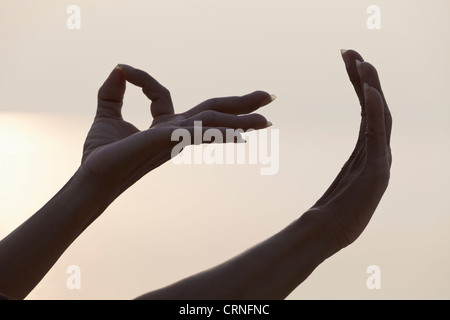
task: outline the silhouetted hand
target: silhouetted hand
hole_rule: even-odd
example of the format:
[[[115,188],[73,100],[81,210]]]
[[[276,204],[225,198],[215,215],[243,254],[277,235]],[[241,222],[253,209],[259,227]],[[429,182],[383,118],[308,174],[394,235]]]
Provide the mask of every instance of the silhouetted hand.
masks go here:
[[[340,249],[354,242],[365,228],[372,216],[387,187],[390,176],[391,158],[390,140],[392,121],[390,112],[382,91],[376,69],[370,64],[363,61],[362,57],[355,51],[349,50],[342,54],[350,80],[353,85],[360,102],[362,110],[362,116],[359,134],[355,149],[337,177],[326,192],[306,214],[313,214],[327,224]]]
[[[220,130],[226,136],[226,129],[260,129],[271,125],[262,115],[249,114],[274,100],[269,94],[260,91],[241,97],[218,98],[209,100],[181,114],[175,114],[169,92],[145,72],[124,65],[113,70],[99,91],[97,115],[86,139],[81,167],[58,193],[39,210],[0,242],[0,292],[12,298],[24,298],[35,286],[76,238],[95,220],[118,195],[148,172],[171,158],[173,148],[178,142],[171,139],[173,130],[184,128],[194,135],[194,121],[202,121],[202,131],[212,128]],[[313,207],[279,232],[239,255],[215,267],[182,280],[167,287],[142,295],[140,299],[277,299],[284,298],[310,275],[312,271],[326,259],[357,239],[368,223],[388,185],[391,162],[390,140],[392,120],[375,68],[362,60],[358,53],[349,50],[343,53],[348,74],[359,98],[362,109],[362,117],[359,135],[354,151],[331,186]],[[150,100],[153,122],[149,129],[141,131],[122,119],[121,110],[126,81],[139,86]]]
[[[171,139],[172,132],[176,129],[183,128],[189,131],[192,138],[194,134],[194,121],[202,121],[202,131],[212,128],[219,129],[226,138],[226,129],[259,129],[268,127],[270,123],[260,114],[250,113],[271,102],[275,98],[265,92],[259,91],[240,97],[217,98],[208,100],[183,113],[175,114],[169,91],[145,72],[126,65],[119,65],[112,72],[98,92],[98,107],[96,117],[85,142],[81,170],[97,183],[109,189],[113,189],[115,195],[122,192],[148,172],[157,167],[171,158],[171,150],[178,142]],[[154,119],[149,129],[141,131],[123,119],[121,112],[125,90],[126,81],[142,88],[144,93],[151,101],[151,113]]]
[[[7,236],[0,241],[0,296],[5,295],[15,299],[22,299],[32,290],[75,239],[124,191],[148,172],[173,157],[172,148],[181,142],[172,140],[172,131],[182,128],[187,129],[192,138],[194,134],[194,121],[202,121],[202,133],[210,128],[218,129],[226,137],[226,129],[260,129],[271,125],[262,115],[250,113],[271,102],[274,98],[267,93],[259,91],[240,97],[232,97],[211,99],[181,114],[175,114],[169,92],[154,79],[143,71],[124,65],[120,65],[114,69],[98,92],[98,107],[95,119],[85,142],[81,165],[68,182],[38,211]],[[121,113],[126,81],[139,86],[151,101],[151,112],[154,119],[149,129],[141,131],[123,119]],[[205,143],[191,139],[191,143]],[[196,126],[195,133],[200,130]]]
[[[139,299],[284,299],[299,285],[325,260],[357,239],[367,225],[387,187],[390,175],[391,155],[389,143],[391,131],[392,119],[381,89],[377,73],[373,66],[363,61],[360,55],[350,50],[343,53],[343,58],[351,81],[359,98],[362,109],[362,116],[359,134],[355,149],[337,177],[325,193],[312,208],[279,232],[237,256],[213,268],[184,279],[166,287],[140,296]],[[362,61],[357,66],[356,60]]]

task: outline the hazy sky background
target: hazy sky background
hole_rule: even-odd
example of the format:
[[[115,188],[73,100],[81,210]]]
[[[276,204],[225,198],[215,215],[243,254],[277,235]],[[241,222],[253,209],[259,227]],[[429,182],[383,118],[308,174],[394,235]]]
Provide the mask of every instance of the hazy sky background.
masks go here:
[[[356,242],[327,260],[290,295],[288,299],[450,299],[450,263],[449,138],[450,102],[448,97],[450,65],[450,4],[449,0],[419,1],[355,0],[297,1],[188,0],[168,1],[43,1],[0,0],[0,237],[5,236],[45,204],[74,173],[80,162],[83,142],[95,113],[97,90],[117,63],[125,63],[147,71],[171,90],[176,111],[184,111],[209,98],[244,94],[261,89],[277,95],[278,100],[260,110],[280,133],[280,167],[277,175],[261,176],[259,165],[175,165],[169,162],[147,175],[120,197],[78,238],[27,299],[130,299],[221,263],[282,229],[311,206],[329,186],[353,149],[359,128],[359,106],[338,49],[355,49],[377,68],[394,120],[392,139],[393,164],[390,185],[369,226]],[[123,109],[125,119],[144,129],[150,125],[149,103],[138,88],[128,85]],[[381,269],[381,290],[369,290],[366,286],[368,265],[378,265]],[[77,264],[81,269],[81,290],[68,290],[66,267]],[[67,7],[74,4],[81,8],[81,30],[67,29]],[[369,5],[378,5],[381,10],[381,30],[369,30],[366,25]]]

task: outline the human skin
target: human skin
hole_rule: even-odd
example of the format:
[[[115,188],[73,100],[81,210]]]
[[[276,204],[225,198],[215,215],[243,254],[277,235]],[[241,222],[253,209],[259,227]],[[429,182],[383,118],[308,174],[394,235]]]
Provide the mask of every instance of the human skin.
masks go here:
[[[140,296],[139,299],[284,299],[313,272],[313,270],[325,260],[356,240],[368,224],[386,189],[390,178],[391,156],[390,141],[392,118],[382,91],[376,69],[352,49],[342,53],[348,75],[359,99],[361,107],[361,124],[355,149],[329,188],[319,200],[296,220],[278,233],[236,257],[215,267],[166,287]]]
[[[175,114],[169,91],[145,72],[126,65],[119,65],[112,72],[99,91],[97,113],[84,145],[81,165],[64,187],[44,206],[0,242],[0,292],[13,299],[23,299],[35,287],[74,240],[123,192],[146,174],[171,159],[171,151],[178,141],[172,141],[171,135],[174,130],[182,128],[194,133],[194,121],[202,121],[202,131],[214,128],[225,134],[226,129],[263,129],[271,125],[266,118],[254,111],[272,102],[274,97],[261,90],[244,96],[210,99],[183,113]],[[357,239],[368,223],[388,185],[391,160],[389,141],[392,121],[375,68],[364,60],[357,52],[350,50],[342,54],[347,72],[359,98],[362,109],[361,126],[355,150],[325,194],[313,206],[280,232],[229,261],[164,288],[141,295],[139,299],[281,299],[286,297],[323,261]],[[150,110],[154,120],[149,129],[141,131],[122,117],[121,110],[127,81],[142,88],[145,95],[152,101]]]
[[[252,112],[274,101],[274,96],[262,91],[257,91],[241,97],[231,97],[210,99],[183,113],[175,114],[169,91],[144,71],[125,65],[118,65],[111,73],[98,92],[98,106],[95,118],[84,144],[81,165],[64,187],[36,213],[0,241],[0,293],[14,299],[23,299],[35,287],[74,240],[123,192],[146,174],[171,158],[171,149],[180,142],[172,141],[171,134],[175,129],[185,129],[194,134],[194,121],[201,121],[203,132],[214,127],[225,135],[227,129],[261,129],[271,125],[263,115]],[[148,129],[140,131],[133,125],[123,119],[121,111],[127,81],[142,88],[143,92],[151,101],[150,111],[154,121]]]

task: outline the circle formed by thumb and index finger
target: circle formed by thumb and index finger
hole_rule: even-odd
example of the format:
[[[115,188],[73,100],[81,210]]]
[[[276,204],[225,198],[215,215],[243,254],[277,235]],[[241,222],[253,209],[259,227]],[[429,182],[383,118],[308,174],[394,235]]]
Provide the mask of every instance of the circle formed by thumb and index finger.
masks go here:
[[[150,109],[151,109],[151,113],[154,118],[164,115],[170,114],[174,114],[174,110],[172,101],[171,96],[169,90],[162,86],[159,82],[144,71],[132,67],[124,64],[118,64],[121,70],[123,75],[127,81],[137,86],[142,88],[143,93],[152,101]]]

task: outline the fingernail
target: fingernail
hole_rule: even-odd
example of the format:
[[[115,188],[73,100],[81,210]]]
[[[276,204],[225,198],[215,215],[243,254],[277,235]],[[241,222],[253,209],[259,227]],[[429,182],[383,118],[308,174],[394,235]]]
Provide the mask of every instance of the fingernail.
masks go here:
[[[341,55],[344,55],[347,50],[345,49],[340,49]]]
[[[261,106],[265,106],[270,103],[274,101],[277,98],[276,95],[271,94],[271,95],[268,96],[270,97],[265,98],[262,103]]]
[[[119,64],[118,64],[115,69],[122,70],[122,66]]]
[[[270,121],[267,121],[265,128],[267,128],[273,125]]]

